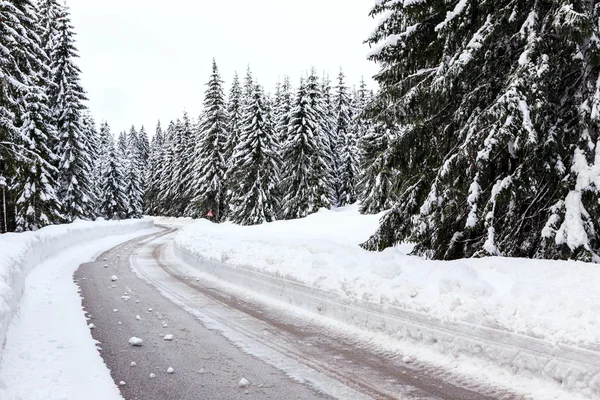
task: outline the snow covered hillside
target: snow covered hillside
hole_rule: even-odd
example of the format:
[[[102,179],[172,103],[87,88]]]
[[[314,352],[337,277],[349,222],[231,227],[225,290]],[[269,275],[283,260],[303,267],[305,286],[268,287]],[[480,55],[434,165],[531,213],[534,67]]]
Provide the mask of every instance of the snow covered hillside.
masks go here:
[[[357,246],[376,230],[381,215],[361,216],[356,206],[350,206],[345,208],[321,211],[304,219],[277,222],[248,227],[237,226],[230,223],[217,225],[204,220],[183,228],[176,238],[177,246],[194,254],[234,266],[243,266],[290,279],[327,291],[331,291],[352,301],[394,305],[403,309],[425,314],[441,321],[461,322],[508,331],[558,343],[594,347],[598,342],[598,329],[600,305],[600,269],[599,265],[570,261],[550,261],[494,257],[460,260],[448,262],[427,260],[407,255],[411,246],[401,246],[378,253],[363,250]]]

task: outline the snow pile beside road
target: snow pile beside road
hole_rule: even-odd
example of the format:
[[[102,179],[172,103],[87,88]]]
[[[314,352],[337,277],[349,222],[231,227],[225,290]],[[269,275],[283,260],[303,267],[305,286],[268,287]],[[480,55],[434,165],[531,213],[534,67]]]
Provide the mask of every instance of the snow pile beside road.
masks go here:
[[[149,220],[109,221],[99,220],[95,222],[78,221],[71,224],[59,225],[46,227],[36,232],[0,234],[0,359],[2,354],[2,348],[10,320],[17,309],[24,290],[25,279],[30,270],[52,255],[73,246],[87,241],[115,235],[121,235],[139,230],[153,228],[153,222]]]
[[[152,219],[156,225],[161,226],[173,227],[177,228],[187,226],[197,221],[193,219],[188,217],[154,217],[146,216],[145,219]]]
[[[361,216],[355,206],[331,211],[325,210],[301,220],[283,221],[251,227],[242,227],[231,224],[216,225],[204,220],[184,228],[176,237],[176,247],[200,257],[237,267],[245,267],[298,282],[336,295],[353,303],[372,303],[384,306],[391,305],[445,322],[456,322],[496,329],[549,341],[595,348],[599,344],[598,329],[600,318],[600,266],[581,262],[516,259],[493,257],[446,262],[426,260],[408,255],[409,247],[402,246],[377,253],[364,251],[357,246],[377,229],[380,216]]]

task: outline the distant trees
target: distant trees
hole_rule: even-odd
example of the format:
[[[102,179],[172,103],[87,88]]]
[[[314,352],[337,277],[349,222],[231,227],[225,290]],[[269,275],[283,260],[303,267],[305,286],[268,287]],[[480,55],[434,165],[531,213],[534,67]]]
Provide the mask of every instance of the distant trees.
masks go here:
[[[253,92],[244,109],[241,124],[240,141],[234,150],[231,163],[232,171],[230,175],[228,184],[233,188],[230,206],[231,210],[229,216],[233,222],[243,225],[253,225],[276,220],[277,210],[277,200],[275,192],[279,177],[279,166],[280,160],[272,120],[267,108],[265,95],[260,85],[255,85]]]
[[[247,225],[289,218],[302,218],[321,209],[359,202],[361,213],[386,212],[377,231],[362,247],[378,251],[405,241],[416,243],[415,254],[441,259],[491,255],[589,260],[600,260],[600,78],[600,9],[592,2],[448,2],[377,0],[370,15],[382,18],[367,41],[372,47],[369,57],[383,67],[375,77],[381,89],[373,94],[362,80],[357,87],[348,83],[342,70],[333,81],[311,70],[303,76],[295,89],[287,77],[276,86],[274,96],[268,95],[248,68],[242,83],[236,74],[226,99],[216,61],[205,91],[204,107],[196,121],[186,114],[163,129],[158,126],[151,142],[144,128],[119,133],[117,141],[104,121],[98,130],[89,110],[76,61],[78,54],[68,8],[55,0],[0,1],[0,232],[34,230],[49,224],[95,218],[139,218],[142,214],[202,217],[212,214],[213,222],[231,221]]]
[[[122,219],[127,217],[130,207],[125,181],[127,170],[122,158],[118,154],[113,136],[107,123],[103,123],[101,127],[100,134],[102,145],[102,157],[100,163],[100,174],[99,178],[100,194],[100,199],[98,213],[108,219]]]
[[[205,92],[204,111],[200,119],[196,144],[193,155],[192,200],[187,214],[195,217],[203,216],[209,211],[213,211],[215,221],[221,221],[226,213],[226,189],[224,178],[227,166],[225,157],[228,133],[227,128],[228,122],[226,106],[221,80],[216,63],[213,59],[212,73]]]
[[[242,84],[236,74],[226,101],[217,65],[213,61],[213,71],[208,82],[204,100],[204,108],[197,122],[183,123],[191,129],[183,143],[180,139],[181,122],[172,123],[166,135],[159,129],[152,142],[148,168],[148,183],[145,196],[147,213],[159,215],[203,217],[211,212],[213,221],[219,222],[228,219],[243,225],[258,224],[284,218],[300,218],[324,208],[356,202],[359,164],[358,140],[366,130],[364,124],[355,128],[358,119],[354,119],[366,104],[366,89],[352,92],[346,85],[344,76],[341,72],[338,84],[333,90],[328,79],[320,79],[314,69],[304,77],[295,93],[288,77],[278,84],[273,97],[267,95],[261,85],[257,83],[249,67]],[[187,208],[173,207],[181,198]],[[191,167],[191,172],[180,175],[185,167]]]
[[[56,0],[24,0],[0,3],[0,160],[0,232],[34,230],[49,224],[101,217],[112,219],[139,218],[144,214],[203,217],[211,212],[216,223],[229,219],[240,224],[257,224],[283,218],[303,217],[317,210],[356,201],[355,172],[359,165],[353,121],[352,94],[341,73],[335,88],[327,77],[320,78],[314,69],[305,75],[296,91],[287,76],[279,83],[274,96],[267,94],[248,68],[242,81],[236,74],[226,99],[216,61],[206,89],[203,110],[197,120],[184,115],[163,130],[159,123],[151,142],[144,127],[114,134],[104,120],[97,126],[87,105],[86,93],[81,83],[74,29],[67,6]]]
[[[151,143],[144,128],[132,128],[115,136],[105,121],[98,127],[86,105],[86,94],[81,84],[75,35],[68,8],[56,0],[24,1],[0,4],[0,135],[0,232],[34,230],[49,224],[101,217],[112,219],[139,218],[144,214],[204,217],[210,212],[217,223],[229,219],[241,224],[256,224],[277,219],[302,217],[318,210],[354,201],[354,187],[346,183],[355,176],[346,172],[358,169],[358,158],[348,156],[352,122],[351,94],[343,81],[333,89],[328,78],[319,79],[314,69],[305,76],[296,91],[288,78],[284,78],[273,97],[266,93],[248,68],[242,83],[236,74],[226,100],[216,61],[205,92],[204,107],[197,121],[185,115],[163,130],[159,124]]]

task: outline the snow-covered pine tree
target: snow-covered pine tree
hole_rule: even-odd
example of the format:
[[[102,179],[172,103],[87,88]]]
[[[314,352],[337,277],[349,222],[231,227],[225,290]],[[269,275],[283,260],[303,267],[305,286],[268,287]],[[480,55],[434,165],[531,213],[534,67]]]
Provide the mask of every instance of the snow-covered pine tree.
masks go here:
[[[226,188],[225,193],[226,198],[225,202],[228,206],[231,202],[232,192],[240,189],[235,187],[234,182],[231,178],[235,171],[236,166],[232,159],[235,148],[239,142],[242,128],[243,94],[243,90],[238,76],[235,72],[227,104],[227,114],[228,120],[224,159],[226,166],[226,171],[224,179]],[[227,206],[226,215],[230,209]],[[227,215],[222,216],[227,219]]]
[[[249,102],[243,112],[242,128],[239,143],[234,152],[232,164],[236,166],[230,179],[233,183],[235,190],[232,194],[232,200],[230,218],[233,222],[242,225],[254,225],[273,221],[276,215],[277,203],[274,192],[278,179],[279,163],[278,148],[275,138],[275,134],[266,104],[266,98],[260,85],[255,85],[253,96],[253,101]]]
[[[181,148],[182,134],[182,123],[179,117],[176,121],[171,123],[168,129],[170,139],[168,153],[170,160],[170,167],[164,169],[162,180],[162,202],[165,208],[165,213],[162,215],[177,216],[177,211],[179,200],[179,195],[178,191],[179,185],[178,179],[180,162],[178,154]]]
[[[60,36],[59,25],[59,19],[64,10],[57,0],[37,0],[38,16],[36,27],[36,32],[40,40],[41,49],[46,56],[48,68],[40,75],[47,83],[45,86],[45,91],[49,99],[49,106],[52,114],[54,110],[52,99],[56,92],[56,87],[54,81],[54,76],[52,68],[54,64],[54,48],[59,40]],[[56,149],[58,145],[58,136],[55,143],[51,144],[52,149]],[[53,119],[55,115],[51,114],[52,124],[56,127],[57,122]],[[58,168],[58,159],[56,165]]]
[[[59,19],[62,14],[62,7],[57,0],[38,0],[39,16],[39,24],[38,22],[37,32],[40,38],[40,44],[43,51],[47,54],[50,59],[50,64],[51,66],[53,61],[52,56],[54,47],[58,38],[59,26]],[[48,80],[52,77],[51,73],[47,75]]]
[[[290,113],[292,108],[293,98],[292,88],[289,76],[285,76],[280,88],[279,100],[276,104],[276,108],[274,111],[276,139],[282,146],[287,140],[287,135],[290,117]]]
[[[95,175],[98,163],[101,158],[100,149],[101,142],[100,138],[100,134],[96,127],[96,123],[89,109],[84,109],[82,113],[81,122],[82,131],[85,137],[88,138],[89,143],[90,155],[93,165],[93,170]]]
[[[96,210],[96,214],[100,217],[106,218],[101,208],[102,204],[103,190],[103,176],[105,168],[109,161],[109,155],[111,146],[114,146],[114,139],[107,121],[102,121],[99,127],[98,136],[98,153],[99,155],[96,166],[96,172],[94,172],[94,176],[95,184],[98,190],[97,195]]]
[[[94,199],[93,186],[91,182],[92,162],[90,155],[89,140],[84,135],[81,125],[81,115],[85,107],[83,103],[86,99],[85,93],[80,83],[80,71],[74,61],[78,56],[75,46],[73,27],[71,24],[69,12],[66,7],[61,7],[57,22],[57,30],[56,41],[53,45],[51,56],[52,80],[54,84],[50,92],[50,102],[52,114],[56,125],[59,140],[56,152],[60,159],[58,168],[60,189],[59,196],[62,203],[62,210],[65,217],[69,220],[80,218],[88,219],[94,217]]]
[[[139,152],[139,141],[138,134],[133,126],[127,136],[127,144],[125,156],[123,164],[124,170],[124,180],[125,188],[124,192],[127,199],[127,206],[126,218],[141,218],[143,214],[143,208],[142,171],[142,161]]]
[[[195,131],[193,128],[193,123],[190,119],[187,113],[184,113],[182,120],[177,121],[173,144],[174,158],[174,167],[172,172],[171,185],[169,190],[173,213],[179,216],[184,215],[186,209],[189,205],[192,196],[191,189],[193,186],[193,165],[190,161],[194,153],[194,144]]]
[[[25,41],[21,36],[23,28],[20,24],[20,20],[16,16],[19,12],[13,2],[3,1],[0,5],[0,54],[3,54],[0,58],[0,234],[14,229],[14,204],[11,189],[20,158],[17,142],[20,134],[16,121],[16,117],[19,112],[18,101],[20,97],[20,76],[16,54],[11,50],[17,45],[21,44]]]
[[[600,252],[600,205],[598,201],[600,158],[599,136],[600,106],[599,7],[589,1],[521,2],[502,0],[490,2],[444,2],[434,1],[404,2],[385,0],[378,2],[370,14],[384,17],[368,41],[374,48],[370,57],[383,67],[376,77],[381,87],[370,113],[375,120],[388,126],[399,123],[405,127],[390,145],[390,167],[398,171],[398,200],[392,211],[385,216],[378,231],[364,246],[370,249],[381,249],[406,240],[417,242],[416,253],[440,259],[449,259],[479,255],[496,255],[590,260]]]
[[[263,94],[263,108],[266,115],[265,121],[266,120],[268,121],[272,131],[274,132],[275,126],[274,120],[275,108],[275,99],[273,95],[269,92],[265,92],[263,86],[257,83],[254,84],[261,87]],[[278,143],[276,135],[273,138],[278,146]]]
[[[227,104],[228,125],[227,126],[227,141],[225,155],[225,159],[229,168],[231,165],[231,160],[234,150],[238,143],[241,129],[242,113],[242,102],[243,92],[237,72],[235,72]]]
[[[371,99],[372,94],[369,90],[363,78],[362,77],[358,88],[354,94],[352,104],[352,110],[353,118],[351,126],[351,131],[354,136],[357,143],[370,131],[370,121],[366,115],[367,108]]]
[[[127,155],[128,141],[128,139],[127,132],[123,131],[119,133],[119,135],[117,139],[116,148],[117,154],[124,160]]]
[[[275,86],[275,91],[273,99],[273,112],[272,119],[273,117],[274,128],[276,128],[276,122],[278,119],[278,113],[281,105],[282,99],[282,84],[280,80],[278,80]]]
[[[149,160],[147,166],[147,185],[145,189],[144,201],[145,207],[145,213],[149,215],[158,215],[158,202],[160,186],[160,165],[162,160],[164,147],[164,140],[161,125],[159,120],[156,129],[156,131],[151,143]]]
[[[125,178],[121,161],[122,159],[118,153],[108,124],[104,123],[101,129],[101,138],[102,146],[105,152],[102,161],[102,173],[100,178],[101,192],[99,211],[101,216],[109,220],[116,219],[123,219],[127,217],[129,206],[129,200],[127,197],[125,187]]]
[[[227,133],[227,112],[222,83],[216,62],[213,59],[212,73],[205,92],[204,111],[200,120],[197,141],[194,154],[193,185],[194,197],[187,215],[202,217],[212,210],[214,221],[219,222],[223,220],[223,212],[226,207],[225,201],[226,193],[224,178],[226,170],[226,164],[224,158]]]
[[[371,124],[367,133],[360,141],[361,154],[360,161],[360,174],[358,186],[359,190],[360,212],[364,214],[376,214],[392,208],[397,197],[396,184],[398,180],[397,172],[393,166],[393,153],[390,146],[395,136],[394,131],[383,124]],[[414,197],[405,205],[409,207],[414,207]]]
[[[138,154],[141,161],[141,166],[146,166],[150,156],[150,144],[148,136],[144,126],[142,125],[138,134]],[[143,167],[141,172],[142,176],[142,188],[145,193],[148,183],[148,179],[149,173],[147,167]]]
[[[339,171],[341,164],[341,155],[339,145],[339,140],[337,134],[337,120],[335,99],[332,93],[331,81],[328,75],[324,75],[322,80],[320,89],[322,101],[323,120],[322,125],[322,131],[326,136],[329,147],[329,152],[331,156],[331,163],[330,168],[332,176],[332,205],[335,206],[339,205],[339,199],[341,187],[341,179]]]
[[[102,159],[100,134],[96,127],[96,123],[89,110],[85,109],[82,114],[81,122],[81,126],[84,138],[86,138],[88,142],[86,146],[89,150],[89,153],[92,164],[91,173],[91,183],[93,190],[95,205],[95,209],[97,209],[101,189],[100,188],[98,178],[101,174],[101,165]]]
[[[252,100],[252,96],[255,84],[252,72],[250,66],[248,65],[245,78],[244,83],[242,90],[242,108],[246,107]]]
[[[316,95],[313,91],[318,90],[318,81],[310,80],[310,90],[308,83],[302,79],[300,83],[290,116],[290,120],[288,128],[288,139],[284,145],[283,149],[282,182],[281,187],[285,190],[283,197],[282,218],[289,219],[302,218],[317,211],[324,206],[328,208],[331,204],[331,180],[327,181],[327,175],[330,161],[324,154],[329,144],[325,139],[321,128],[322,118],[322,111]],[[321,183],[325,179],[326,183]]]
[[[103,165],[107,159],[107,155],[110,149],[111,143],[114,144],[114,138],[112,133],[110,127],[106,121],[102,121],[99,128],[98,135],[98,144],[99,160],[98,165],[101,172],[103,169]]]
[[[358,199],[358,183],[360,175],[360,159],[359,155],[358,144],[353,130],[350,130],[344,139],[342,139],[340,149],[340,166],[339,173],[341,184],[338,205],[342,206],[355,203]]]
[[[342,70],[340,70],[334,96],[335,131],[332,137],[332,151],[334,155],[334,163],[338,185],[337,187],[338,205],[342,206],[356,202],[356,182],[358,174],[358,163],[356,146],[356,142],[352,134],[352,121],[353,117],[351,107],[351,98],[345,80],[345,76]]]
[[[315,201],[314,205],[317,210],[321,208],[331,208],[334,203],[335,198],[334,186],[333,153],[330,139],[332,135],[327,131],[333,129],[333,121],[330,120],[325,110],[325,105],[320,83],[315,69],[313,68],[307,78],[306,85],[306,94],[309,99],[310,108],[314,111],[316,117],[317,125],[315,140],[317,150],[312,165],[313,197]]]
[[[169,197],[170,186],[173,171],[175,166],[175,159],[174,142],[176,134],[176,126],[175,122],[171,121],[164,135],[162,155],[161,161],[159,165],[158,176],[157,213],[158,215],[167,216],[175,216],[172,209],[171,201]]]
[[[57,159],[52,147],[56,142],[56,132],[51,122],[48,100],[45,91],[49,82],[44,78],[49,74],[48,59],[40,44],[40,39],[36,32],[36,27],[39,17],[35,4],[29,0],[24,0],[16,4],[14,16],[17,22],[18,36],[21,40],[11,49],[18,64],[16,77],[20,80],[19,93],[20,99],[17,104],[16,121],[19,126],[19,133],[14,142],[21,148],[18,166],[15,172],[12,189],[15,199],[16,231],[35,230],[46,225],[61,222],[60,205],[56,194],[57,184],[55,178],[57,172],[55,166]]]
[[[148,136],[144,126],[142,125],[138,134],[138,153],[141,161],[148,160],[150,153],[150,144]]]

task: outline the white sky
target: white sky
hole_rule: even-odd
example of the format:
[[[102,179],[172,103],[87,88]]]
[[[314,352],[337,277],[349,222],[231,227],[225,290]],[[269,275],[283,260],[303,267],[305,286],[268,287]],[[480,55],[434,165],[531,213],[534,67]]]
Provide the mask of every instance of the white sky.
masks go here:
[[[152,134],[159,118],[163,127],[186,111],[195,118],[201,109],[205,84],[209,77],[212,57],[216,58],[228,94],[234,71],[245,77],[246,66],[250,65],[255,78],[271,92],[279,77],[288,74],[296,86],[302,72],[313,66],[334,78],[342,66],[350,84],[358,83],[362,75],[373,89],[375,85],[371,78],[377,71],[377,66],[365,59],[369,48],[363,43],[376,24],[368,15],[373,0],[115,0],[68,0],[77,34],[77,43],[81,58],[78,62],[83,72],[83,84],[88,93],[92,112],[97,121],[107,120],[115,132],[143,125]]]

